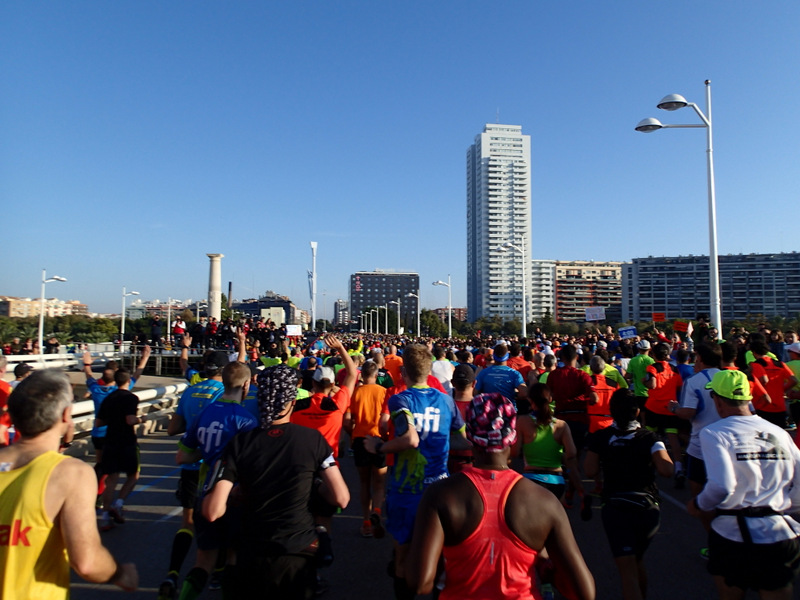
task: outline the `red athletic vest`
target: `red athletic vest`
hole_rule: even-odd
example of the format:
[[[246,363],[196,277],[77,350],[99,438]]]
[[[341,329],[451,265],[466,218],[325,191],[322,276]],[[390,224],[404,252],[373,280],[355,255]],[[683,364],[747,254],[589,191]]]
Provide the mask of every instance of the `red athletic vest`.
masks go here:
[[[609,380],[602,374],[593,374],[592,379],[593,383],[592,388],[598,395],[598,401],[595,405],[587,404],[587,413],[589,416],[589,432],[592,433],[600,429],[610,426],[613,421],[610,415],[610,399],[613,394],[619,387],[615,381]]]
[[[541,596],[535,586],[534,565],[538,552],[525,545],[509,528],[505,522],[504,511],[509,492],[522,476],[513,470],[493,471],[469,467],[462,471],[476,487],[484,504],[484,515],[476,530],[463,542],[456,546],[445,546],[443,550],[445,559],[446,587],[440,595],[440,600],[463,600],[471,598],[491,599],[540,600]]]

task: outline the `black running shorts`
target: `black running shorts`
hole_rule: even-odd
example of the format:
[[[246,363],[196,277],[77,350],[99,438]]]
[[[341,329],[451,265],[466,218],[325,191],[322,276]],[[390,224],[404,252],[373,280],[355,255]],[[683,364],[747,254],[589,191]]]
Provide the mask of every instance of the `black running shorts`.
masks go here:
[[[176,496],[180,504],[184,508],[194,508],[198,494],[199,470],[195,470],[181,469],[181,473],[176,492]]]
[[[721,576],[728,586],[748,589],[772,591],[781,589],[792,583],[800,572],[800,537],[769,544],[749,544],[727,540],[712,529],[709,534],[709,551],[708,572],[714,576]]]

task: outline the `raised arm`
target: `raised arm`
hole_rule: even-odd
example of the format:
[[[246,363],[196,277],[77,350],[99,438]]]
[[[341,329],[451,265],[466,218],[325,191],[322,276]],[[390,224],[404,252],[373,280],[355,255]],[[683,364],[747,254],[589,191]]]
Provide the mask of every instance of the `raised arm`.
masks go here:
[[[241,326],[237,331],[238,351],[238,356],[237,361],[241,363],[246,363],[247,360],[246,334]]]
[[[332,335],[327,335],[324,340],[326,344],[330,348],[337,351],[341,358],[346,371],[346,375],[341,386],[347,388],[352,396],[358,376],[358,371],[353,361],[342,342]]]
[[[188,333],[184,334],[182,344],[180,349],[179,364],[181,371],[181,376],[184,376],[186,372],[189,367],[188,358],[188,353],[192,343],[192,337]]]
[[[145,345],[142,352],[142,356],[136,370],[132,375],[132,379],[139,379],[141,376],[146,366],[148,361],[151,354],[151,349],[149,345]]]
[[[93,361],[90,351],[84,351],[82,358],[82,365],[83,371],[87,379],[93,378],[93,374],[91,369]]]

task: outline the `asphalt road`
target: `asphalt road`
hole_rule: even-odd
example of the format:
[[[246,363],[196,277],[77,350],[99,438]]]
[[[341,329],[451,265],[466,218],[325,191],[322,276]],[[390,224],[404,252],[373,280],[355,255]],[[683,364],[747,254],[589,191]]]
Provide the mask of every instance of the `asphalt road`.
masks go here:
[[[179,477],[174,461],[177,440],[159,432],[141,439],[142,474],[138,487],[126,503],[126,523],[102,535],[103,541],[119,560],[135,562],[139,570],[141,586],[139,591],[125,596],[134,599],[156,599],[158,586],[165,575],[173,536],[180,523],[180,511],[173,495]],[[645,558],[649,579],[649,600],[703,600],[717,597],[711,578],[706,571],[706,562],[699,556],[699,549],[705,545],[705,535],[701,525],[687,514],[683,506],[689,498],[688,490],[673,490],[671,481],[664,481],[661,528]],[[386,564],[390,558],[392,542],[388,536],[381,540],[360,538],[358,531],[361,522],[357,499],[357,475],[351,459],[344,456],[342,468],[353,498],[349,507],[334,519],[333,532],[335,563],[322,573],[330,588],[322,597],[331,600],[364,600],[393,598],[391,582],[386,573]],[[597,507],[590,522],[580,521],[578,507],[569,511],[575,534],[586,561],[596,580],[598,600],[613,600],[621,598],[616,570],[610,555]],[[73,576],[72,600],[100,600],[118,591],[114,586],[88,584]],[[221,600],[221,593],[206,590],[201,598]],[[182,569],[185,576],[193,559],[193,550]],[[747,598],[757,598],[753,592]],[[797,589],[794,597],[800,600]]]

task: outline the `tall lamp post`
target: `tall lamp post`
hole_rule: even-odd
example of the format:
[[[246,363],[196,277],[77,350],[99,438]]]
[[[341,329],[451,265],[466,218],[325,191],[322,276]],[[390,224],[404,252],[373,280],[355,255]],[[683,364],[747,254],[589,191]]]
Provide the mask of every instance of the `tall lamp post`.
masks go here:
[[[446,286],[448,289],[448,339],[452,338],[452,305],[451,282],[451,276],[449,273],[447,282],[440,280],[433,282],[433,285],[440,286]]]
[[[635,128],[636,131],[647,133],[666,128],[707,128],[707,176],[708,198],[709,232],[709,272],[711,316],[717,331],[718,340],[722,335],[722,325],[719,274],[717,239],[715,187],[713,155],[713,136],[711,102],[711,80],[705,80],[706,92],[706,114],[703,113],[695,103],[689,102],[682,96],[678,94],[671,94],[666,96],[657,104],[657,108],[669,111],[674,111],[687,106],[692,108],[701,120],[703,124],[662,124],[658,119],[652,118],[642,119]]]
[[[388,316],[389,302],[388,302],[383,306],[384,310],[384,317],[385,315],[384,323],[385,321],[384,334],[388,335],[389,331],[388,330]]]
[[[141,294],[137,291],[126,292],[126,288],[127,287],[123,286],[122,291],[122,311],[121,316],[120,339],[120,354],[124,351],[125,319],[126,305],[126,297]]]
[[[208,308],[208,304],[203,304],[198,300],[196,303],[196,320],[199,322],[201,308]]]
[[[377,333],[379,329],[379,309],[370,309],[370,319],[371,333]],[[372,313],[376,313],[375,314],[374,324],[373,325]]]
[[[59,276],[54,276],[50,278],[46,278],[46,271],[44,268],[42,271],[41,293],[40,302],[40,313],[38,335],[38,342],[40,355],[44,353],[43,342],[44,324],[45,302],[45,284],[51,282],[67,282],[66,278]]]
[[[507,250],[513,250],[521,255],[522,263],[522,325],[521,332],[522,338],[527,338],[526,310],[527,292],[527,274],[526,276],[527,267],[525,259],[525,255],[524,242],[519,245],[516,245],[510,242],[507,242],[497,247],[499,251],[504,252]]]
[[[421,330],[420,326],[421,320],[420,315],[421,317],[419,289],[417,294],[411,293],[407,293],[405,297],[413,297],[417,299],[417,333],[416,331],[417,337],[421,337]]]
[[[396,304],[397,306],[397,334],[399,337],[400,333],[400,310],[401,306],[400,302],[400,298],[399,297],[397,301],[390,301],[389,304]],[[388,317],[388,310],[387,312],[387,319]],[[388,332],[388,325],[387,327],[387,334]]]

